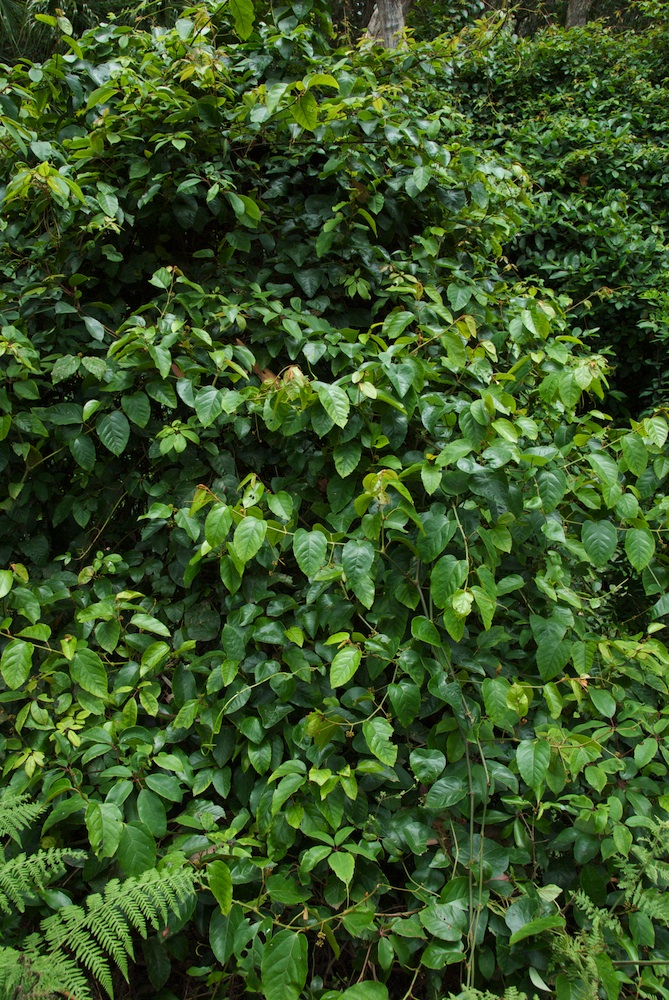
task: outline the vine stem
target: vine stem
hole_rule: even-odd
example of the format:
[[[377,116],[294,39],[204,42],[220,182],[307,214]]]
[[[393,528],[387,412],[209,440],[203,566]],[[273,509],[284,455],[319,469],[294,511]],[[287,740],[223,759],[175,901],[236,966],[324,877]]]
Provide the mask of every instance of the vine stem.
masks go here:
[[[410,984],[409,988],[402,998],[402,1000],[409,1000],[413,993],[413,988],[417,980],[418,976],[420,972],[420,964],[416,969]]]

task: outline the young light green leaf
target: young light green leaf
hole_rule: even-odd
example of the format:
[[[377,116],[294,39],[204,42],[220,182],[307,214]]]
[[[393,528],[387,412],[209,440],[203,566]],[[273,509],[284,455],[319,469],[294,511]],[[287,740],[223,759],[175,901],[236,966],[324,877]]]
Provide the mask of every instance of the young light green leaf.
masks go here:
[[[233,893],[232,880],[230,870],[225,862],[221,861],[214,861],[207,866],[207,882],[208,886],[220,908],[221,912],[225,915],[229,914],[232,905]]]
[[[205,540],[212,549],[218,548],[226,539],[233,520],[232,510],[228,505],[221,503],[216,503],[210,510],[207,515],[205,522]]]
[[[8,643],[3,652],[0,661],[0,672],[8,688],[12,691],[17,690],[23,686],[30,673],[34,648],[33,644],[19,639],[14,639]]]
[[[240,521],[235,530],[233,537],[234,552],[241,562],[245,564],[256,555],[262,545],[267,533],[267,523],[263,520],[248,515]]]
[[[347,852],[341,851],[330,854],[328,858],[328,864],[332,869],[337,877],[348,887],[353,878],[355,869],[355,859],[353,855]]]
[[[318,122],[318,104],[313,94],[309,91],[305,91],[297,97],[290,109],[295,122],[303,128],[309,131],[314,131]]]
[[[548,930],[563,929],[566,922],[563,916],[556,914],[545,917],[537,918],[528,922],[516,932],[512,934],[509,940],[509,944],[513,946],[526,938],[538,935]]]
[[[348,645],[338,651],[333,660],[330,667],[330,683],[331,687],[336,688],[346,684],[355,675],[362,658],[362,654],[361,650],[354,646]]]
[[[164,623],[152,616],[144,612],[140,612],[133,615],[130,620],[130,624],[134,625],[138,628],[159,635],[169,638],[172,634],[170,630]]]

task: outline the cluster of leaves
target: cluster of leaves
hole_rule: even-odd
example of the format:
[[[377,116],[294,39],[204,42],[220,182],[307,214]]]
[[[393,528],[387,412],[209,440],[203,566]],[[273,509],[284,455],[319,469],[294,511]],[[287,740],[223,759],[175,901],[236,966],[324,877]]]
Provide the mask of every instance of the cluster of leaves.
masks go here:
[[[441,40],[432,49],[332,51],[321,14],[299,1],[254,24],[251,6],[238,0],[228,7],[191,9],[168,31],[106,25],[74,38],[42,65],[18,64],[0,77],[0,365],[0,444],[1,756],[5,784],[52,804],[39,835],[43,848],[82,847],[92,854],[66,898],[47,897],[40,905],[62,906],[116,878],[147,877],[167,854],[199,870],[205,886],[142,956],[155,996],[184,995],[183,974],[215,993],[245,990],[272,1000],[387,1000],[388,994],[434,996],[462,984],[557,990],[560,1000],[585,997],[599,985],[614,1000],[625,982],[653,989],[667,956],[666,914],[629,898],[613,934],[586,934],[601,908],[620,904],[614,887],[642,831],[667,816],[667,650],[659,636],[667,610],[667,418],[660,410],[618,427],[600,407],[607,390],[607,363],[567,327],[566,298],[511,271],[504,254],[532,210],[524,169],[471,143],[472,125],[436,95],[453,46]],[[4,939],[20,948],[23,932],[13,923]]]
[[[476,120],[476,140],[490,142],[521,162],[537,188],[520,231],[506,252],[525,278],[539,274],[554,289],[571,297],[570,323],[613,355],[615,389],[622,393],[629,413],[666,400],[669,283],[666,187],[669,167],[665,142],[668,99],[665,60],[668,27],[666,17],[648,4],[638,8],[655,16],[644,32],[610,33],[597,26],[566,33],[552,30],[527,40],[486,25],[464,34],[459,52],[442,81],[458,99],[461,109]]]

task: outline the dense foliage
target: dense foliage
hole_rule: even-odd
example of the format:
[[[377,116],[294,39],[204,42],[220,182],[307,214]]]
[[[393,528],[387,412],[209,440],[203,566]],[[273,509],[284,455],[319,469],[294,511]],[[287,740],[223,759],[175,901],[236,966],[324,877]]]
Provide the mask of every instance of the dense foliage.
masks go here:
[[[476,141],[504,148],[506,155],[518,159],[533,178],[534,193],[519,232],[505,251],[527,280],[538,274],[552,287],[571,296],[570,323],[613,356],[615,390],[623,395],[620,405],[636,416],[646,406],[666,402],[669,371],[667,366],[669,269],[667,184],[669,165],[666,144],[668,95],[666,67],[667,11],[662,5],[638,4],[639,12],[654,16],[644,34],[604,32],[599,26],[577,32],[548,31],[531,40],[521,39],[492,25],[466,33],[442,81],[474,124]]]
[[[485,986],[496,996],[538,990],[559,1000],[668,994],[669,914],[661,890],[667,883],[667,649],[660,639],[667,592],[667,415],[659,406],[616,423],[608,414],[609,361],[572,327],[571,286],[533,262],[526,222],[546,210],[517,154],[480,139],[488,124],[465,115],[467,60],[505,59],[444,38],[391,53],[364,44],[357,52],[332,47],[328,18],[301,0],[257,21],[246,1],[190,10],[168,31],[102,24],[76,41],[63,14],[46,23],[64,37],[44,64],[19,63],[0,77],[0,355],[1,571],[0,748],[6,794],[37,800],[44,822],[17,828],[0,861],[6,864],[0,966],[18,997],[34,996],[49,958],[72,961],[66,937],[47,933],[107,906],[109,937],[81,937],[75,994],[122,988],[96,972],[118,955],[133,997],[262,995],[266,1000],[377,1000],[437,997]],[[137,885],[171,886],[181,887],[156,905],[165,923],[127,958],[130,928],[148,928],[110,904],[118,891],[138,907]]]

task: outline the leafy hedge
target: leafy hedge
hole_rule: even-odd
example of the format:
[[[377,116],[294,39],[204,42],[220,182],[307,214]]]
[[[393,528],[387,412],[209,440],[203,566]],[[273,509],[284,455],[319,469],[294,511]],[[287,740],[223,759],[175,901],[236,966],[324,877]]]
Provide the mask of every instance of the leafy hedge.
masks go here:
[[[215,996],[245,991],[273,1000],[439,996],[466,986],[556,991],[560,1000],[640,989],[660,991],[669,940],[663,900],[668,651],[659,638],[667,593],[667,419],[661,411],[617,427],[606,414],[607,363],[569,330],[562,298],[535,277],[520,281],[503,255],[531,208],[527,176],[517,162],[471,144],[471,123],[436,99],[436,71],[452,54],[448,42],[402,52],[332,50],[321,20],[299,2],[256,24],[240,0],[215,14],[195,7],[169,31],[102,26],[75,40],[62,17],[63,49],[41,66],[21,63],[1,76],[0,271],[1,433],[2,760],[5,786],[49,805],[37,842],[43,849],[84,848],[90,859],[61,886],[26,898],[28,921],[6,916],[2,941],[21,952],[26,932],[52,909],[83,901],[114,878],[150,878],[153,870],[195,869],[200,890],[182,903],[128,971],[135,997],[148,975],[155,997],[183,996],[191,979]]]
[[[519,159],[532,178],[535,191],[520,231],[506,251],[525,279],[539,274],[553,289],[570,297],[569,322],[611,356],[619,409],[635,416],[654,406],[666,405],[669,272],[666,188],[669,166],[664,138],[667,128],[666,46],[668,25],[666,10],[659,5],[637,5],[654,15],[645,32],[610,33],[598,25],[568,32],[547,31],[523,40],[490,24],[463,34],[453,62],[441,80],[474,123],[476,139],[504,148],[507,155]]]

